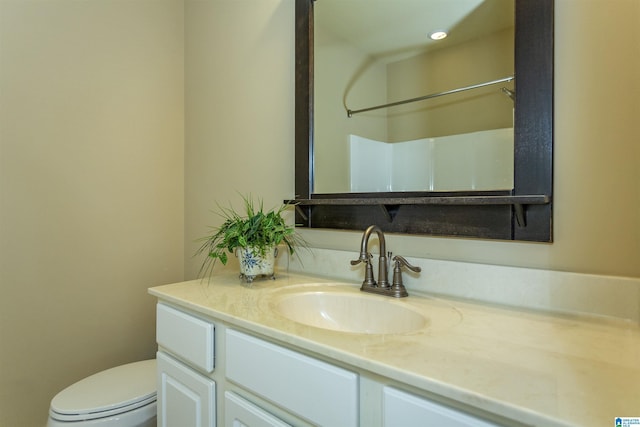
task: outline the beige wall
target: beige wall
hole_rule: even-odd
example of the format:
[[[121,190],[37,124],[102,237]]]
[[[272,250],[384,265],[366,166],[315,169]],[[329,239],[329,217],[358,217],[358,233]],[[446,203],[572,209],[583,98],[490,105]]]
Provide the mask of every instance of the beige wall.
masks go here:
[[[240,201],[236,192],[254,192],[272,206],[293,195],[293,63],[293,2],[289,0],[186,0],[184,46],[182,0],[146,1],[0,0],[0,340],[0,426],[32,426],[44,421],[49,400],[59,388],[94,371],[128,361],[154,356],[153,300],[145,294],[148,286],[182,279],[183,259],[187,277],[193,277],[201,260],[192,258],[197,239],[220,220],[209,212],[217,202]],[[640,138],[638,102],[640,95],[640,3],[635,0],[556,0],[556,59],[555,244],[536,244],[392,235],[388,239],[389,249],[404,255],[640,277]],[[304,233],[314,246],[357,251],[361,233],[312,230]],[[183,145],[182,118],[188,144]],[[596,26],[605,39],[594,37]]]
[[[556,0],[555,185],[554,224],[556,241],[552,244],[522,243],[393,235],[388,237],[388,248],[404,255],[580,272],[640,277],[640,124],[638,111],[640,63],[640,3],[636,0]],[[215,29],[201,30],[204,37],[187,44],[187,68],[205,60],[196,57],[205,53],[208,61],[202,71],[188,73],[189,94],[196,98],[187,102],[187,141],[186,258],[189,276],[193,276],[199,261],[190,257],[196,244],[191,241],[206,232],[206,224],[215,224],[216,218],[207,213],[214,200],[236,198],[233,192],[251,190],[274,203],[293,194],[293,81],[292,26],[293,2],[285,0],[255,1],[251,3],[274,11],[267,13],[245,6],[247,2],[218,1],[202,12],[206,17],[194,13],[187,18],[187,27],[191,28],[192,20],[210,22]],[[317,247],[342,249],[357,252],[361,233],[312,230],[303,234]],[[269,88],[259,85],[269,78]],[[255,147],[256,154],[249,154],[248,147]],[[249,175],[238,175],[244,169]]]
[[[182,0],[90,1],[58,0],[0,0],[0,427],[44,426],[50,399],[64,387],[89,374],[119,364],[155,356],[154,301],[145,290],[150,286],[180,280],[183,276],[183,8]]]
[[[185,103],[187,144],[185,158],[185,261],[190,270],[189,277],[194,277],[202,260],[192,257],[198,244],[196,240],[209,231],[208,226],[220,225],[220,218],[210,211],[217,209],[215,204],[241,206],[242,201],[239,194],[252,194],[263,199],[265,207],[275,206],[293,195],[294,129],[294,73],[293,2],[289,0],[221,0],[209,1],[187,0],[185,11],[185,76],[186,82]]]

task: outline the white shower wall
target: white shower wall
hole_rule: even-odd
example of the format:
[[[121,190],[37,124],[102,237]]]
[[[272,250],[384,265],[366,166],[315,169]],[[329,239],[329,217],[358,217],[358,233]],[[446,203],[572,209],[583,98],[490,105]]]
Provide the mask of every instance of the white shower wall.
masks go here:
[[[350,135],[350,191],[355,192],[399,191],[453,191],[476,190],[509,190],[513,188],[513,128],[504,128],[449,136],[391,143],[369,139],[355,135]]]

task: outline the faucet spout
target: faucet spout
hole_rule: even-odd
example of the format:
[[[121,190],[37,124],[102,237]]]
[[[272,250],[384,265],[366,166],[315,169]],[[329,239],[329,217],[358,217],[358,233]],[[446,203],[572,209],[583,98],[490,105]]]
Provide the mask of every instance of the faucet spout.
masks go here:
[[[388,267],[385,236],[383,232],[377,225],[370,225],[365,231],[362,238],[360,255],[359,260],[362,261],[369,261],[369,255],[368,248],[370,235],[375,232],[378,236],[380,255],[379,253],[378,276],[378,280],[377,287],[386,288],[390,286],[388,280]]]

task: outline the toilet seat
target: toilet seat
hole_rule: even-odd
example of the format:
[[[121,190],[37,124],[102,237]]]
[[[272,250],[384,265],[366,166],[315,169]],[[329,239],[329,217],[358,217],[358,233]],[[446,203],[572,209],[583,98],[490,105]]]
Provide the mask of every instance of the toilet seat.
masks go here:
[[[156,402],[156,360],[152,359],[123,365],[100,372],[75,383],[58,393],[51,402],[50,413],[51,418],[60,421],[72,421],[89,420],[107,417],[124,413]]]

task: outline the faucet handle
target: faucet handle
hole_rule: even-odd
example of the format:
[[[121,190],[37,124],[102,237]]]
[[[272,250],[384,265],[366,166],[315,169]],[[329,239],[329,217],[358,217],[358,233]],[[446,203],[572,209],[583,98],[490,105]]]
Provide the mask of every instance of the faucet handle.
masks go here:
[[[415,272],[420,272],[422,268],[415,266],[411,265],[404,257],[400,256],[394,256],[393,259],[394,262],[393,281],[391,288],[393,295],[397,297],[405,297],[409,295],[403,283],[401,269],[404,266]]]
[[[355,260],[351,260],[350,263],[353,266],[357,265],[362,262],[368,263],[371,258],[373,257],[372,254],[368,253],[360,253],[360,254],[359,258]]]
[[[404,266],[410,269],[411,271],[416,272],[421,272],[421,268],[420,267],[411,265],[404,257],[398,255],[393,257],[393,261],[395,262],[395,268],[399,269],[403,266]]]

